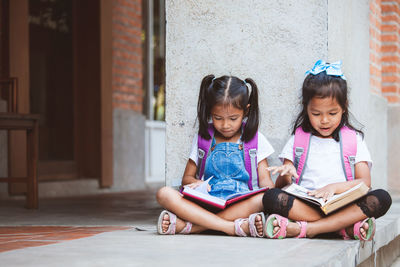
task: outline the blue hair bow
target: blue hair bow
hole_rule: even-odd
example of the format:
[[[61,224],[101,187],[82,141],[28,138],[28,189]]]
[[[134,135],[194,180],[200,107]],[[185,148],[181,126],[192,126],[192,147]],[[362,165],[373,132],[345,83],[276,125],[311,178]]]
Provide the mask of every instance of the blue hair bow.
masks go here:
[[[333,63],[326,63],[326,62],[322,60],[318,60],[312,69],[306,72],[306,74],[312,73],[310,74],[316,75],[324,71],[326,71],[326,74],[329,75],[334,76],[338,76],[342,78],[343,80],[347,80],[346,79],[341,69],[342,61],[338,61]]]

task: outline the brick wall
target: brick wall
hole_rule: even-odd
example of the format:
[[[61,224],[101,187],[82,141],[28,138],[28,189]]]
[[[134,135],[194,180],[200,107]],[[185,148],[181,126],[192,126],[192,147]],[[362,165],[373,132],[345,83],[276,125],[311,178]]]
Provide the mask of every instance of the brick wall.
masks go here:
[[[113,23],[112,27],[113,45],[113,68],[112,72],[113,100],[113,108],[128,109],[142,113],[144,92],[143,91],[143,67],[142,58],[143,54],[141,41],[142,21],[142,0],[113,0]]]
[[[370,3],[370,83],[371,91],[376,94],[381,94],[382,88],[382,75],[381,52],[381,22],[382,24],[381,17],[381,0],[371,0]]]
[[[381,50],[382,60],[382,93],[387,99],[390,104],[400,104],[400,26],[400,0],[382,0],[381,3],[382,20],[381,35],[382,46]],[[377,0],[372,2],[378,2]]]

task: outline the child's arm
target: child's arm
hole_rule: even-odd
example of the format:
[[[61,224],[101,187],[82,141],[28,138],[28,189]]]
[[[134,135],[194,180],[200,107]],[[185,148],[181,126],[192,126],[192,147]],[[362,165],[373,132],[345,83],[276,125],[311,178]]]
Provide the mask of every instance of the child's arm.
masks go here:
[[[259,186],[262,187],[274,188],[275,186],[272,180],[268,171],[267,170],[268,166],[268,162],[266,158],[265,158],[258,163],[258,170]]]
[[[295,168],[291,160],[285,159],[283,165],[279,166],[272,166],[266,169],[270,172],[271,170],[273,175],[277,173],[281,174],[277,178],[275,185],[277,188],[281,188],[291,183],[292,181],[292,176],[293,176],[298,179],[298,176]]]
[[[197,167],[193,160],[189,159],[186,166],[182,180],[182,186],[188,186],[192,188],[196,188],[197,187],[202,183],[205,181],[201,180],[195,178],[197,169]]]
[[[322,197],[325,201],[331,197],[335,194],[339,194],[349,189],[362,182],[364,182],[369,188],[371,185],[371,181],[370,170],[367,162],[363,161],[355,164],[355,180],[349,181],[330,184],[319,189],[315,190],[309,192],[310,195],[317,197]]]

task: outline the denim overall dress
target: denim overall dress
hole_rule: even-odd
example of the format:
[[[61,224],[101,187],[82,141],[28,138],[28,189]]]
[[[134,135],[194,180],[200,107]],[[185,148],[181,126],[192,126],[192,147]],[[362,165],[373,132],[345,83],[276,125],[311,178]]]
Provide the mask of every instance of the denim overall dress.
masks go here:
[[[211,147],[211,152],[206,160],[204,174],[204,180],[205,180],[212,176],[214,177],[209,181],[211,188],[210,194],[223,199],[227,199],[228,196],[235,193],[249,191],[248,183],[249,175],[245,168],[243,150],[243,145],[235,143],[220,143],[215,145],[215,139],[213,139]]]

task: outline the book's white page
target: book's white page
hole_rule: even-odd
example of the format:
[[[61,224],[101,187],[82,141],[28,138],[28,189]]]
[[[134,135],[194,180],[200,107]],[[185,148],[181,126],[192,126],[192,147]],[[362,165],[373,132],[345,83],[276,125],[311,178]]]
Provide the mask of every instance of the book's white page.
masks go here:
[[[194,190],[198,191],[207,195],[209,195],[208,189],[209,181],[214,177],[212,176],[206,180],[199,186],[194,189]]]
[[[308,192],[309,190],[305,188],[294,183],[291,184],[291,185],[283,189],[287,192],[300,197],[301,198],[303,198],[313,200],[321,204],[322,207],[325,203],[322,198],[317,198],[313,196],[308,195]]]

